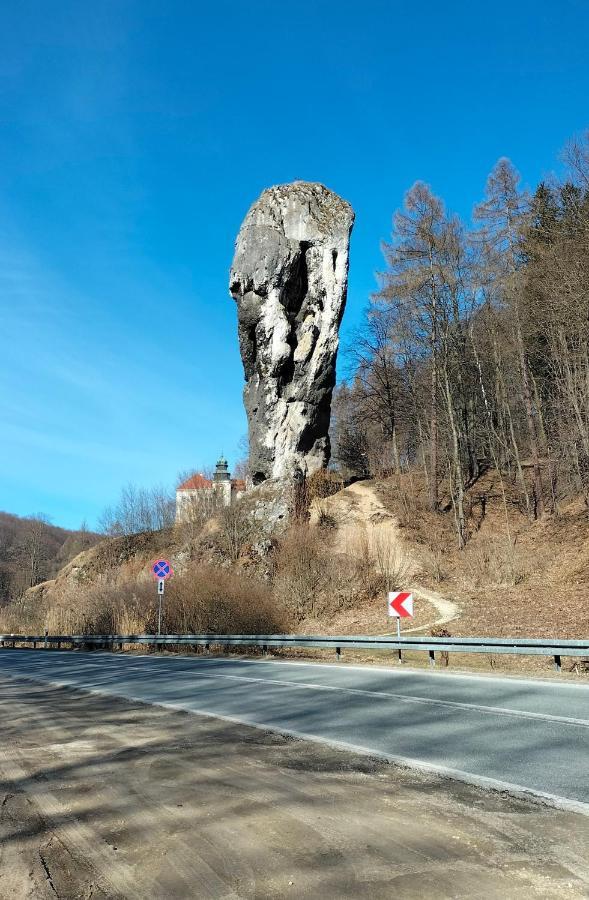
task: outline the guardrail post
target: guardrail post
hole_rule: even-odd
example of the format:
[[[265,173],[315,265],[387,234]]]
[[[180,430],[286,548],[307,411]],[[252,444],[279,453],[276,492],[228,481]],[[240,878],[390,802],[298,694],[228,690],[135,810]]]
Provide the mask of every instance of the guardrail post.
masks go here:
[[[340,647],[336,647],[336,657],[337,661],[340,661],[341,655],[341,649]]]
[[[430,667],[435,667],[435,651],[430,649],[429,652],[429,663]]]
[[[263,645],[262,647],[263,655],[266,656],[268,655],[268,650],[267,645]]]
[[[561,656],[559,655],[555,655],[554,658],[554,667],[557,672],[561,672]]]
[[[403,661],[402,658],[402,652],[401,648],[398,648],[397,652],[398,656],[398,664],[401,665]]]

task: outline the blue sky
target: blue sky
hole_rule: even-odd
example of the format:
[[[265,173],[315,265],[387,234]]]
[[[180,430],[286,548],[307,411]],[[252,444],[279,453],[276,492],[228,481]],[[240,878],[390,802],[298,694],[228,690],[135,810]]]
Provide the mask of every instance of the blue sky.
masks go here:
[[[84,518],[91,527],[125,482],[172,484],[179,470],[211,464],[222,449],[233,464],[246,424],[241,401],[243,378],[236,336],[236,312],[226,288],[235,235],[248,208],[266,186],[299,178],[323,182],[351,202],[356,211],[344,338],[357,326],[381,264],[380,241],[389,235],[392,214],[415,179],[426,180],[451,208],[468,217],[498,156],[510,156],[531,186],[557,166],[558,154],[567,139],[589,127],[589,5],[583,0],[478,3],[317,0],[313,3],[152,0],[22,2],[2,5],[0,28],[0,508],[25,515],[43,510],[57,524],[76,528]]]

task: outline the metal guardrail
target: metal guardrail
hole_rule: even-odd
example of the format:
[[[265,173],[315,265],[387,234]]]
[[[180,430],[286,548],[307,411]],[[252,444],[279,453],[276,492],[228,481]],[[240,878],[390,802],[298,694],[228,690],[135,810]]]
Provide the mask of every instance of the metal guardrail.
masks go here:
[[[552,656],[556,670],[561,671],[561,657],[589,657],[589,640],[576,640],[504,638],[443,638],[410,636],[401,638],[385,636],[348,635],[343,636],[293,635],[237,635],[203,634],[128,635],[40,635],[0,634],[0,647],[13,647],[25,644],[48,649],[55,646],[59,649],[63,646],[106,649],[124,645],[175,646],[185,645],[204,646],[207,651],[213,646],[229,646],[260,647],[265,654],[269,648],[318,648],[335,650],[338,660],[345,649],[396,651],[400,663],[403,651],[420,651],[429,653],[430,665],[435,665],[436,653],[472,653],[534,655]]]

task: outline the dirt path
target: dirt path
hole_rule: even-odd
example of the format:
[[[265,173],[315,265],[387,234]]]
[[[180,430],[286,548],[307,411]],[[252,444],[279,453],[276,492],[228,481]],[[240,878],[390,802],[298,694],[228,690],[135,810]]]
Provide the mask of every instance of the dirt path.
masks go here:
[[[589,891],[589,819],[388,765],[376,760],[211,719],[13,680],[0,679],[0,900],[71,900],[85,898],[178,900],[182,898],[416,898],[583,898]]]
[[[414,553],[404,547],[397,520],[394,516],[384,505],[371,486],[363,482],[356,482],[333,496],[314,504],[311,514],[311,521],[317,523],[321,510],[333,516],[337,524],[337,532],[334,547],[334,551],[354,555],[362,551],[361,542],[368,539],[369,544],[386,543],[390,547],[395,548],[401,565],[401,559],[406,565],[408,587],[419,598],[423,599],[433,607],[439,615],[434,619],[417,627],[403,628],[405,633],[418,632],[431,629],[434,625],[445,625],[460,616],[460,608],[455,602],[444,597],[438,593],[413,582],[413,574],[419,567]]]
[[[440,617],[429,623],[417,627],[404,629],[405,633],[422,631],[428,629],[435,625],[442,626],[456,619],[460,616],[460,608],[456,603],[443,597],[438,593],[422,587],[418,585],[410,585],[411,591],[418,597],[420,597],[428,602],[440,613]]]

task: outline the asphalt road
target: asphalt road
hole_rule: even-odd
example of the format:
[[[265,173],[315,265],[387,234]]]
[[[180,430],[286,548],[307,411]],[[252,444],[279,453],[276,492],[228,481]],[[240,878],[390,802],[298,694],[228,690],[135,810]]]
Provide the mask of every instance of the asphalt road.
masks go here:
[[[514,788],[586,805],[584,811],[589,813],[589,687],[577,684],[422,672],[352,666],[192,657],[119,655],[100,652],[36,651],[0,649],[0,673],[7,676],[26,677],[149,703],[162,704],[368,751],[398,761],[432,768],[477,783]]]

